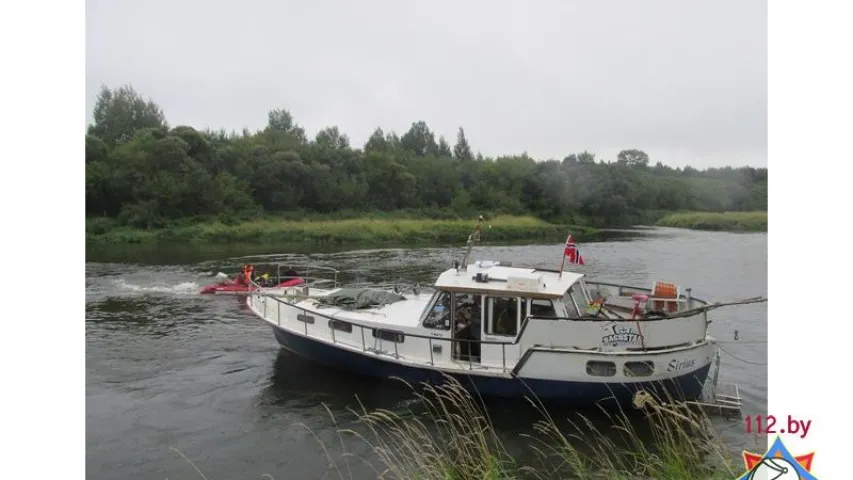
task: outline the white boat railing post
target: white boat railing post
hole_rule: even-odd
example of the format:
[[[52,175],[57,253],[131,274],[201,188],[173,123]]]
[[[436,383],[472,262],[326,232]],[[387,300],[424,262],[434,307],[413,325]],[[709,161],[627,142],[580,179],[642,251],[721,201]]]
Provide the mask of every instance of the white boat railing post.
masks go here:
[[[711,389],[711,400],[716,403],[717,396],[717,392],[718,378],[721,358],[720,357],[720,352],[717,350],[716,355],[714,373]]]
[[[366,345],[364,334],[364,327],[360,325],[359,326],[361,334],[362,345],[363,351],[367,352]]]
[[[277,322],[278,326],[281,326],[281,305],[280,301],[277,305]]]
[[[432,337],[428,338],[429,349],[430,357],[430,364],[433,365],[434,365],[433,347],[432,338],[430,338]]]
[[[506,345],[505,343],[501,345],[502,347],[502,370],[506,372]]]
[[[396,337],[394,342],[393,342],[395,346],[394,351],[395,349],[395,358],[399,358],[398,349],[398,345]],[[396,336],[398,334],[395,334],[395,338]]]
[[[307,328],[308,322],[306,321],[308,316],[307,313],[308,312],[304,309],[303,308],[302,312],[304,328],[305,336],[308,336],[308,333]]]
[[[331,322],[328,322],[329,327],[331,332],[331,336],[332,338],[333,344],[336,344],[336,339],[335,330],[332,326]]]

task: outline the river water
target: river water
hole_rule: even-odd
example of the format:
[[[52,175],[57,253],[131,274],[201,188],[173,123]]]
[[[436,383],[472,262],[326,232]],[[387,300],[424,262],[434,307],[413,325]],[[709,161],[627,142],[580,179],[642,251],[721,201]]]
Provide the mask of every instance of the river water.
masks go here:
[[[86,395],[87,479],[201,479],[183,453],[210,479],[252,479],[266,473],[278,480],[334,478],[376,478],[375,472],[361,461],[349,461],[351,471],[334,469],[320,445],[370,460],[370,448],[361,440],[346,438],[342,447],[336,429],[352,427],[351,408],[409,409],[414,400],[397,382],[368,379],[317,366],[280,350],[269,328],[250,315],[236,297],[198,295],[198,291],[217,271],[236,272],[242,264],[278,261],[325,264],[343,270],[358,270],[367,281],[428,284],[460,254],[461,248],[388,249],[287,254],[276,248],[214,250],[189,247],[146,249],[130,246],[118,250],[98,248],[86,252]],[[581,268],[592,278],[644,286],[661,279],[692,287],[694,296],[708,300],[726,301],[767,294],[767,234],[739,234],[654,228],[578,245],[588,265]],[[715,310],[710,330],[723,347],[720,381],[739,384],[744,401],[744,414],[767,413],[767,304],[755,304]],[[529,265],[558,268],[563,245],[475,246],[474,259],[506,259]],[[493,406],[492,418],[510,443],[536,419],[535,412],[519,412],[520,406]],[[756,441],[745,434],[743,420],[716,421],[732,448],[751,447]]]

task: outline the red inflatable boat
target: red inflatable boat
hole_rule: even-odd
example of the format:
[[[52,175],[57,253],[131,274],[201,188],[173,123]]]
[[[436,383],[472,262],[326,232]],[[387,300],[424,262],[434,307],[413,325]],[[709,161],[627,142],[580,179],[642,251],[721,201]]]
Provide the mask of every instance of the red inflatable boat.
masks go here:
[[[244,285],[232,279],[228,279],[222,283],[208,285],[203,288],[200,293],[203,294],[242,294],[247,293],[255,287]],[[303,284],[304,280],[301,278],[292,278],[269,287],[263,287],[266,288],[284,288],[296,286]]]

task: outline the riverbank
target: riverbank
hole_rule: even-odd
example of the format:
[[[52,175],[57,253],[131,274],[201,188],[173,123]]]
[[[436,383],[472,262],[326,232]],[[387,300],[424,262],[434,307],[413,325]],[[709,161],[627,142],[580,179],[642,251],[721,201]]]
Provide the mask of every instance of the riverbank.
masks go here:
[[[271,218],[260,218],[226,224],[219,221],[210,221],[149,230],[98,225],[99,219],[87,219],[86,240],[88,245],[153,243],[160,242],[177,242],[219,244],[239,243],[262,244],[300,244],[323,245],[394,244],[403,245],[457,243],[464,242],[476,224],[476,219],[365,218],[298,220]],[[486,220],[481,238],[485,241],[508,241],[533,240],[547,242],[563,242],[570,229],[578,240],[597,232],[595,228],[554,224],[529,216],[499,216]]]
[[[655,225],[667,227],[715,231],[746,232],[767,232],[768,213],[763,211],[754,212],[689,212],[669,214],[657,221]]]
[[[419,399],[425,412],[396,413],[385,409],[354,412],[362,428],[339,430],[339,434],[351,434],[365,441],[379,461],[374,467],[377,472],[387,472],[392,478],[447,479],[502,479],[603,478],[618,480],[645,478],[676,480],[727,480],[744,474],[739,452],[727,446],[709,417],[700,410],[676,403],[660,404],[650,397],[637,403],[641,411],[614,411],[609,417],[612,422],[609,426],[597,425],[581,413],[573,419],[557,418],[534,398],[526,406],[536,410],[540,419],[531,426],[529,432],[516,432],[529,440],[529,452],[510,452],[499,434],[481,399],[477,399],[456,380],[449,377],[443,386],[419,386]],[[324,445],[329,462],[341,473],[340,461],[346,454],[335,460]],[[756,450],[761,450],[756,437]]]
[[[311,433],[329,463],[328,477],[342,479],[351,478],[353,462],[363,463],[376,473],[376,478],[415,478],[424,480],[473,479],[505,480],[521,478],[543,480],[562,478],[629,480],[639,478],[678,480],[728,480],[745,474],[740,449],[727,447],[710,418],[699,410],[672,403],[662,405],[649,398],[640,403],[642,410],[612,412],[610,426],[598,425],[582,414],[567,419],[555,417],[534,399],[523,408],[536,410],[540,419],[531,425],[528,432],[515,432],[527,439],[529,451],[511,453],[487,412],[487,407],[463,388],[459,382],[448,377],[448,383],[440,386],[418,386],[417,402],[404,414],[385,409],[351,411],[356,421],[345,420],[351,426],[337,429],[338,441],[329,443],[320,439],[320,435],[305,424],[299,424]],[[351,454],[352,440],[365,443],[370,454],[366,456]],[[197,466],[178,449],[171,449],[191,465],[202,478],[206,478]],[[755,438],[755,451],[762,452],[767,437]],[[338,419],[324,403],[327,414],[337,423]]]

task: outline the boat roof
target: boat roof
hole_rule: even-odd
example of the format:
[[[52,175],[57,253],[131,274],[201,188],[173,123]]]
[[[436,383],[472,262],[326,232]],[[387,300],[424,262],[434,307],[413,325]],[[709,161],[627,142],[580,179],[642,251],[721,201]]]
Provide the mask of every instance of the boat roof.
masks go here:
[[[452,268],[442,273],[435,282],[435,287],[442,290],[458,292],[530,297],[551,298],[561,298],[569,288],[585,275],[564,270],[561,277],[559,271],[520,267],[503,266],[496,262],[479,261],[468,266],[467,270],[459,270]]]

